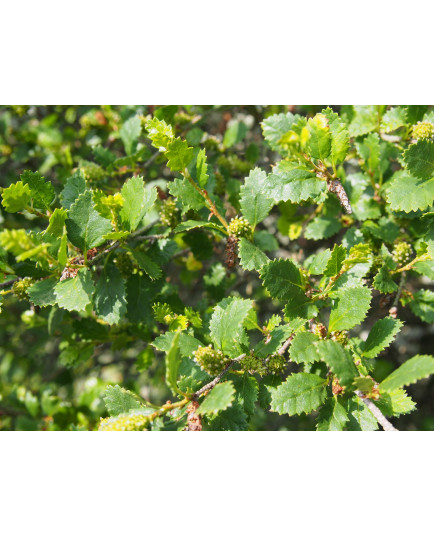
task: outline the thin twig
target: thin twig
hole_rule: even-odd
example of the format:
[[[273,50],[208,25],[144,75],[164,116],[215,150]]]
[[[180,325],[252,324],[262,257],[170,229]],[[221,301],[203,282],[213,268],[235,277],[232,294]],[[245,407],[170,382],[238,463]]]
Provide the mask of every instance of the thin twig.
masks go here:
[[[385,431],[398,431],[386,418],[377,406],[369,399],[364,397],[363,392],[359,390],[354,392],[363,402],[368,408],[377,420],[380,425],[382,426]]]
[[[290,345],[295,335],[294,333],[293,335],[291,335],[278,351],[277,350],[278,355],[282,356]]]
[[[398,308],[399,299],[403,289],[405,282],[406,276],[406,272],[402,272],[397,292],[392,305],[390,309],[389,310],[389,315],[393,317],[393,318],[397,318]]]
[[[156,159],[160,154],[163,154],[159,151],[157,151],[143,164],[143,168],[148,168]]]
[[[90,266],[94,265],[107,254],[121,246],[121,241],[117,241],[112,243],[109,247],[99,253],[88,263]],[[146,232],[158,223],[159,220],[155,220],[146,226],[138,230],[133,233],[128,237],[127,241],[131,240],[136,239],[142,234]],[[158,235],[154,235],[151,237],[147,239],[153,238]],[[141,238],[141,240],[145,240],[147,238]]]
[[[155,240],[165,238],[168,236],[165,234],[156,234],[154,235],[150,235],[140,236],[135,238],[136,241],[142,241]]]
[[[193,400],[198,398],[201,395],[207,391],[209,391],[215,387],[221,380],[222,378],[230,369],[235,363],[240,361],[247,356],[246,354],[242,354],[231,361],[221,373],[217,376],[210,382],[196,392],[195,393],[192,398]]]

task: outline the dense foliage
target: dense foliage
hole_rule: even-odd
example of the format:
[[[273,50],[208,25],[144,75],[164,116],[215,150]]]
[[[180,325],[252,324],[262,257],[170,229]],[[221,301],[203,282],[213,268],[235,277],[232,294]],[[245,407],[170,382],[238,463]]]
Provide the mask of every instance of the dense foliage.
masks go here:
[[[0,430],[267,430],[271,429],[374,430],[382,428],[427,429],[434,428],[428,376],[434,373],[434,360],[425,341],[434,318],[434,212],[434,111],[428,106],[344,106],[340,107],[234,106],[13,106],[0,108],[1,231],[0,236]],[[417,419],[415,400],[421,401],[422,417]]]

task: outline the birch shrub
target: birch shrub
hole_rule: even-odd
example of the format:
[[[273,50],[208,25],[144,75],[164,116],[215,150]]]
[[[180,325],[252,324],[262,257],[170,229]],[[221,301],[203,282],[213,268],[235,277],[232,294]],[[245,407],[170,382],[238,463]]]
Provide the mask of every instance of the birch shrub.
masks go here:
[[[2,429],[141,430],[233,430],[266,429],[269,422],[282,422],[277,428],[331,430],[399,429],[399,416],[417,410],[405,388],[434,374],[434,357],[417,352],[401,363],[391,360],[391,349],[404,326],[403,315],[408,312],[426,325],[434,320],[434,293],[429,286],[433,276],[434,218],[434,112],[427,106],[379,106],[238,108],[161,106],[163,107],[4,107],[1,111],[0,145],[2,225],[0,234],[1,314],[0,416]]]

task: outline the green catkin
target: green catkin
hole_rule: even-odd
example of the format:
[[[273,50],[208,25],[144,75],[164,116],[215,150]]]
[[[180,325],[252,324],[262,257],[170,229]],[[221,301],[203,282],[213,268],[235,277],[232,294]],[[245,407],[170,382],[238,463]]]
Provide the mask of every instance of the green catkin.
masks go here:
[[[213,376],[218,374],[223,371],[226,366],[230,363],[231,359],[227,357],[225,357],[222,351],[213,349],[211,345],[205,347],[200,346],[193,353],[195,360],[200,366],[204,371]]]
[[[28,289],[34,282],[31,278],[27,277],[15,282],[12,287],[13,292],[15,296],[22,300],[28,299],[27,289],[28,291]]]
[[[392,254],[393,260],[399,265],[404,265],[410,262],[413,252],[412,246],[408,243],[403,241],[396,244],[393,249]]]
[[[104,419],[100,420],[99,431],[140,431],[145,429],[149,422],[149,417],[145,415],[137,414],[130,414],[126,415],[121,415],[114,417]]]
[[[434,135],[434,124],[427,121],[419,122],[413,126],[412,133],[414,140],[427,139],[431,139]]]
[[[248,220],[244,217],[236,217],[230,221],[228,230],[230,236],[234,236],[238,238],[244,237],[245,238],[251,238],[252,233],[252,229]]]
[[[179,222],[179,210],[177,209],[175,199],[169,198],[162,202],[162,206],[160,210],[160,216],[161,222],[169,227],[174,228]]]

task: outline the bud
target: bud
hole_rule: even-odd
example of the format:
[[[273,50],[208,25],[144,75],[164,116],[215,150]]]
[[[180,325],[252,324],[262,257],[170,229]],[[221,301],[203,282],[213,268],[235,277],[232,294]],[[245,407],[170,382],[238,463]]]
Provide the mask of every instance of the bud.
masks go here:
[[[218,375],[230,363],[231,359],[227,357],[225,357],[222,351],[213,349],[211,345],[205,347],[200,346],[193,353],[195,360],[200,366],[203,370],[212,376]]]
[[[426,121],[420,122],[413,126],[412,133],[414,140],[425,139],[431,139],[434,135],[434,124],[430,122]]]

